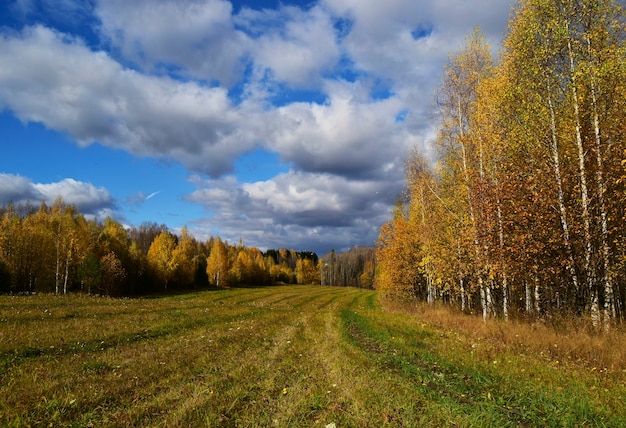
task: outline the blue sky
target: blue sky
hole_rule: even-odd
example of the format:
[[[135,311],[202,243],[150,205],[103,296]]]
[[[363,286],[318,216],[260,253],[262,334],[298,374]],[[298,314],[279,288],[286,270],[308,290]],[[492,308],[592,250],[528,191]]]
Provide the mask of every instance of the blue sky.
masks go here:
[[[372,245],[404,185],[404,160],[413,146],[429,153],[434,128],[429,109],[448,54],[462,47],[467,34],[478,24],[496,49],[505,32],[512,1],[478,0],[330,0],[306,1],[143,0],[0,0],[0,204],[46,201],[51,204],[59,195],[88,215],[101,219],[110,216],[132,227],[147,221],[165,224],[176,233],[185,225],[201,241],[212,235],[264,249],[284,247],[325,253],[331,249],[344,250],[353,245]]]

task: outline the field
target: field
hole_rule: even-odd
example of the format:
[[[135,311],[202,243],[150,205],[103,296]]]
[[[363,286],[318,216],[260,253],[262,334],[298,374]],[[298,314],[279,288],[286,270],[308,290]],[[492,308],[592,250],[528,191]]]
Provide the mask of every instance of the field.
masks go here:
[[[117,299],[72,295],[0,296],[0,426],[97,426],[246,426],[277,427],[466,426],[626,426],[626,378],[623,334],[599,335],[544,326],[497,322],[484,323],[474,317],[455,315],[441,308],[427,309],[413,305],[401,306],[383,302],[374,291],[314,286],[279,286],[263,288],[242,288],[138,299]]]

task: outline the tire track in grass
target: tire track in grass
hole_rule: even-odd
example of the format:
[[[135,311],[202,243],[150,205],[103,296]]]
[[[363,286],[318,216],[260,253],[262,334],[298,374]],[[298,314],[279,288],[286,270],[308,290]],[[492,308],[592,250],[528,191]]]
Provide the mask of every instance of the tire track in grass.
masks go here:
[[[336,296],[342,294],[336,289],[322,289],[311,287],[303,287],[285,291],[291,296],[292,301],[281,299],[279,306],[287,315],[283,324],[275,324],[273,329],[268,330],[269,346],[264,348],[262,362],[252,368],[246,364],[238,370],[251,369],[258,378],[256,393],[237,395],[236,388],[232,387],[233,394],[231,406],[221,415],[222,419],[212,419],[212,423],[227,426],[313,426],[327,403],[328,392],[332,385],[325,380],[325,371],[321,370],[313,363],[317,360],[316,349],[312,344],[309,333],[312,324],[326,312],[318,308],[333,300],[329,294]],[[260,403],[264,404],[255,411],[244,411],[245,406],[254,406]],[[243,418],[242,413],[253,413]]]
[[[594,406],[576,392],[555,394],[552,386],[537,384],[536,380],[522,377],[513,373],[505,376],[485,363],[468,366],[435,350],[437,340],[448,340],[444,334],[424,334],[417,328],[390,316],[385,317],[381,311],[367,312],[367,316],[351,310],[344,310],[341,314],[343,330],[346,338],[354,347],[370,358],[379,370],[413,385],[413,389],[424,398],[429,414],[447,414],[462,425],[473,426],[477,424],[491,426],[580,425],[619,426],[623,424],[623,417],[606,413],[601,407]]]
[[[311,373],[309,369],[310,353],[310,347],[306,340],[305,332],[311,319],[318,315],[313,308],[319,300],[324,298],[326,293],[316,288],[309,287],[293,288],[282,302],[289,314],[283,325],[278,325],[272,337],[272,346],[268,351],[263,370],[263,389],[270,392],[266,398],[268,423],[278,426],[292,426],[295,422],[299,427],[304,422],[312,423],[310,416],[311,411],[306,403],[310,400],[313,386],[310,381]]]
[[[412,338],[410,350],[400,349],[392,343],[394,339],[391,332],[374,321],[352,311],[343,311],[341,315],[345,334],[348,339],[357,348],[370,357],[380,370],[409,381],[420,394],[428,398],[428,405],[456,417],[467,418],[465,423],[473,424],[469,421],[474,413],[482,415],[482,423],[504,426],[514,426],[531,423],[510,409],[498,407],[491,399],[493,393],[483,394],[487,391],[493,391],[495,397],[495,386],[503,380],[488,374],[479,372],[474,369],[454,365],[442,358],[431,353],[427,344],[423,340],[415,341],[421,336],[425,338],[431,335],[421,335],[417,332],[404,332]],[[477,412],[475,408],[490,408],[489,412]],[[399,330],[394,329],[393,334],[398,334]]]
[[[275,426],[311,426],[321,421],[324,425],[333,421],[327,414],[329,409],[335,408],[331,394],[336,392],[337,385],[330,382],[325,366],[319,364],[319,358],[328,354],[319,347],[319,338],[311,332],[324,318],[329,313],[333,311],[330,303],[337,300],[344,293],[336,289],[318,288],[310,289],[307,296],[302,296],[299,302],[294,302],[294,310],[300,311],[296,321],[291,324],[296,327],[289,332],[295,352],[288,354],[278,352],[276,362],[279,374],[273,382],[290,382],[287,393],[284,397],[272,422]],[[291,365],[298,365],[299,369],[295,372]]]
[[[355,363],[353,350],[345,348],[341,335],[338,313],[341,309],[352,306],[359,301],[362,291],[349,288],[342,288],[326,293],[330,295],[323,305],[319,305],[315,316],[308,319],[304,333],[310,350],[310,358],[309,365],[311,372],[317,374],[310,381],[317,385],[317,394],[312,397],[313,407],[313,417],[322,424],[335,423],[339,426],[368,426],[368,419],[363,416],[372,412],[361,396],[361,386],[369,384],[368,379],[370,375],[361,364]]]

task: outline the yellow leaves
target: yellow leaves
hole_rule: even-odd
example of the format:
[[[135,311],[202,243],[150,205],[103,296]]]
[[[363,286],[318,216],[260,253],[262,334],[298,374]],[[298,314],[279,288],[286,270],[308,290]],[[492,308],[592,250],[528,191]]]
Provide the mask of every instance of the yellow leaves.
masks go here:
[[[172,278],[176,268],[176,260],[173,256],[176,248],[176,242],[173,236],[168,232],[162,232],[154,239],[147,254],[147,260],[155,276],[160,279],[165,287]]]

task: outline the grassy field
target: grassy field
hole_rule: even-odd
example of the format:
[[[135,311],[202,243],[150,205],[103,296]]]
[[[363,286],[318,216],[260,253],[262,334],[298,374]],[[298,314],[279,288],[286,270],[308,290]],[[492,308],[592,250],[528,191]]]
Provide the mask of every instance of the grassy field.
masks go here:
[[[335,427],[425,426],[626,426],[626,378],[623,334],[604,337],[573,331],[559,331],[541,325],[527,326],[494,322],[485,324],[472,317],[454,315],[442,309],[427,310],[416,306],[399,306],[381,302],[374,291],[314,286],[282,286],[276,287],[221,290],[145,299],[116,299],[81,296],[0,296],[0,426],[150,426],[173,427],[186,426]]]

